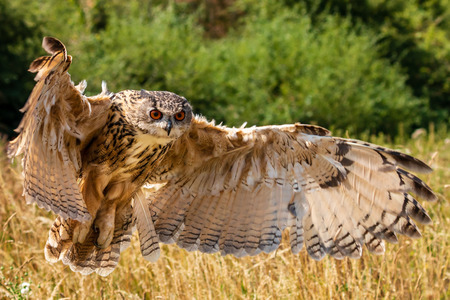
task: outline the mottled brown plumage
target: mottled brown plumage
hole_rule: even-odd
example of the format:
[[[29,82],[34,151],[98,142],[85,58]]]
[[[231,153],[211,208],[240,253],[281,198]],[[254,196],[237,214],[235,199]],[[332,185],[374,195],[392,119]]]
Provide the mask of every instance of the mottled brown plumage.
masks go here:
[[[93,97],[83,96],[86,82],[74,87],[67,72],[71,62],[63,44],[55,38],[44,38],[43,47],[53,56],[38,58],[32,64],[29,71],[37,72],[36,85],[24,109],[25,115],[18,129],[21,134],[9,145],[9,156],[16,156],[23,153],[24,193],[27,202],[33,202],[59,215],[50,230],[45,250],[46,259],[52,262],[60,261],[83,274],[95,272],[105,276],[113,271],[118,262],[120,254],[129,244],[133,228],[138,230],[142,255],[152,262],[159,258],[159,243],[176,243],[182,248],[210,253],[232,254],[238,257],[273,251],[280,245],[283,229],[289,228],[292,252],[297,254],[304,245],[311,258],[320,259],[329,254],[339,259],[348,256],[354,258],[360,257],[364,243],[370,252],[384,253],[383,240],[397,242],[397,232],[415,238],[421,235],[411,218],[426,225],[432,221],[419,203],[413,198],[413,194],[427,200],[437,199],[428,186],[405,169],[417,172],[432,171],[426,164],[408,155],[361,141],[332,137],[327,130],[317,126],[299,124],[245,128],[231,128],[220,126],[194,115],[186,99],[170,92],[136,91],[109,92],[104,85],[101,95]]]

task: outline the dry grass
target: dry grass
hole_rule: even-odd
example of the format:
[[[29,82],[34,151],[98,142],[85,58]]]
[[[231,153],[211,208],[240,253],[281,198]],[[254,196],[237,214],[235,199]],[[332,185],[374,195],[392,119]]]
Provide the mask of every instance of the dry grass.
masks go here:
[[[318,263],[307,257],[304,250],[297,256],[292,255],[285,241],[276,253],[240,259],[195,253],[189,253],[174,246],[163,246],[161,259],[155,264],[147,263],[140,255],[138,241],[134,238],[132,246],[122,254],[119,267],[108,277],[104,278],[97,275],[82,276],[60,263],[53,265],[45,261],[43,250],[49,228],[55,216],[32,205],[26,205],[21,194],[20,166],[11,164],[1,150],[0,158],[0,298],[22,298],[21,286],[24,281],[30,283],[30,292],[25,296],[34,299],[56,298],[89,299],[109,298],[114,299],[215,299],[219,298],[232,299],[325,299],[333,298],[342,299],[429,299],[450,298],[449,286],[450,282],[450,211],[448,202],[450,191],[450,140],[447,132],[444,128],[440,133],[433,133],[405,142],[406,146],[387,145],[412,154],[431,164],[436,172],[422,177],[439,195],[438,203],[423,203],[434,221],[433,225],[422,228],[423,238],[415,241],[401,237],[399,245],[388,245],[385,256],[368,255],[365,250],[362,258],[358,260],[347,259],[340,261],[328,257]],[[383,138],[378,137],[371,140],[386,145]]]

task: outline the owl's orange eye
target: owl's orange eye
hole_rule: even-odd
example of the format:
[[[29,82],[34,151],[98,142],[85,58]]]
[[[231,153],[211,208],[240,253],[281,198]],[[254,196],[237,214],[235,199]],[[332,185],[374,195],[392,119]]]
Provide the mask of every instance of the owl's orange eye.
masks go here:
[[[185,118],[185,114],[184,111],[182,111],[176,114],[175,115],[175,119],[179,121],[181,121]]]
[[[150,111],[150,117],[153,119],[158,120],[162,118],[162,114],[159,110],[153,109],[155,110]]]

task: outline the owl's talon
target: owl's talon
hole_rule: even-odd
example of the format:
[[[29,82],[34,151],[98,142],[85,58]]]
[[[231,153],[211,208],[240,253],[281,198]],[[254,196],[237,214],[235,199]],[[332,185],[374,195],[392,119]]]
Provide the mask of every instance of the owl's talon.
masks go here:
[[[72,239],[73,243],[84,243],[89,232],[93,222],[92,219],[88,221],[82,223],[78,222],[75,226]]]
[[[113,236],[113,232],[103,231],[102,231],[97,239],[94,243],[98,248],[107,248],[110,244],[112,240]]]
[[[112,227],[106,226],[109,224],[104,225],[100,231],[99,226],[94,226],[94,228],[97,228],[97,232],[99,233],[97,238],[94,242],[95,246],[99,248],[107,248],[110,244],[113,238],[114,232],[114,227]]]
[[[95,242],[96,246],[100,248],[107,248],[110,244],[114,236],[115,218],[115,212],[116,214],[115,206],[108,206],[110,207],[105,207],[99,210],[97,216],[93,225],[93,230],[99,234]]]

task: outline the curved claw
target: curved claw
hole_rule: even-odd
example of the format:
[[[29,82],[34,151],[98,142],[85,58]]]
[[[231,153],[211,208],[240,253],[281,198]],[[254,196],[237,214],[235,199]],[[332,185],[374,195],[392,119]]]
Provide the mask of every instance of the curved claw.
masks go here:
[[[73,233],[72,240],[74,244],[79,243],[84,243],[88,235],[92,225],[93,221],[91,218],[89,221],[83,222],[77,222],[74,229]]]
[[[94,222],[93,229],[99,234],[94,244],[99,248],[107,248],[110,244],[114,236],[115,221],[116,205],[112,205],[110,206],[101,208],[98,212],[96,218]]]

